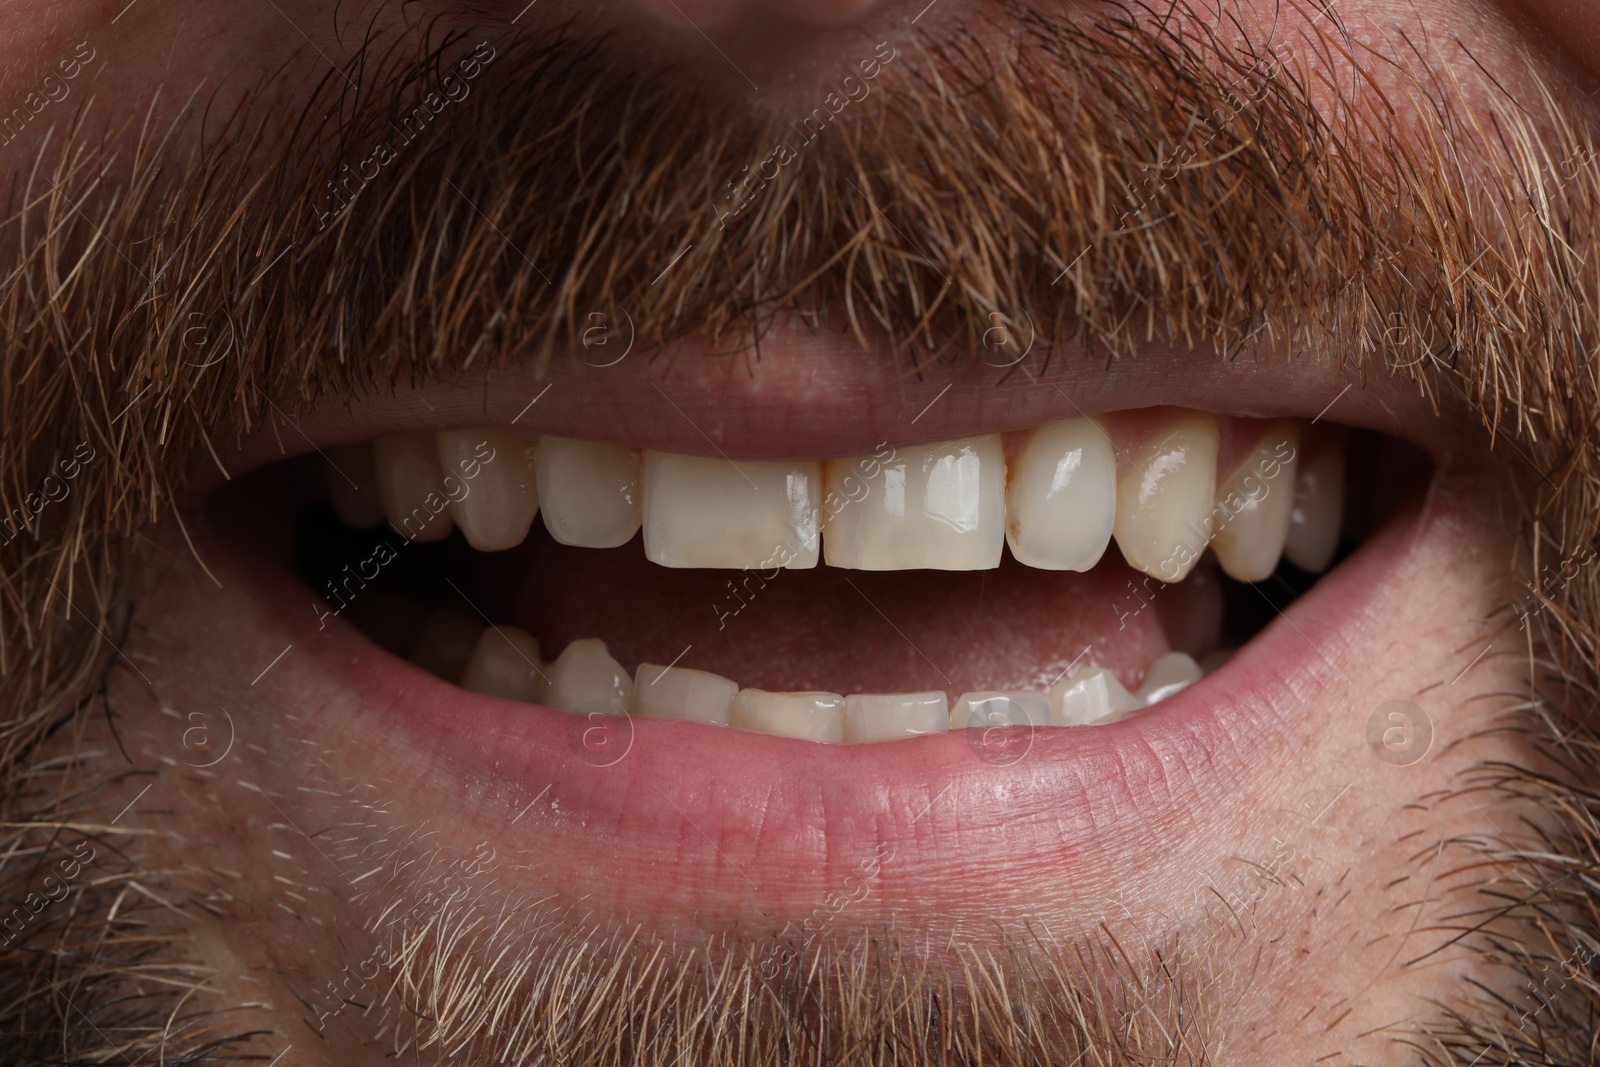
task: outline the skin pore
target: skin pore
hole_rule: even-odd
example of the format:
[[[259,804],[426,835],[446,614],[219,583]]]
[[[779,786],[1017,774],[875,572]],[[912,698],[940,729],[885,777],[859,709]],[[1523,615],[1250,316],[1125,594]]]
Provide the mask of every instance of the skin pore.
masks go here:
[[[875,11],[862,22],[801,29],[752,17],[669,32],[627,5],[509,8],[215,4],[63,5],[17,13],[1,90],[32,115],[0,154],[10,172],[0,385],[0,499],[31,527],[0,545],[0,748],[6,779],[0,895],[28,912],[0,947],[0,1059],[7,1061],[376,1063],[393,1054],[468,1062],[890,1062],[1547,1063],[1584,1059],[1592,1035],[1594,680],[1599,580],[1594,569],[1597,176],[1582,12],[1467,4],[1158,11],[1020,5]],[[1435,466],[1392,575],[1353,557],[1360,616],[1308,633],[1328,666],[1278,685],[1299,699],[1246,720],[1274,725],[1126,800],[1148,818],[1107,831],[1066,804],[995,802],[976,785],[887,805],[920,827],[896,848],[819,867],[684,837],[668,859],[629,845],[437,759],[340,687],[314,617],[269,618],[265,580],[240,566],[206,496],[258,466],[387,433],[508,420],[547,384],[557,391],[519,427],[620,441],[670,397],[689,422],[721,426],[730,449],[795,403],[828,416],[792,430],[795,455],[827,455],[833,427],[887,394],[860,446],[934,432],[912,420],[949,385],[951,410],[1027,423],[1053,394],[1108,410],[1165,403],[1337,420],[1415,440]],[[1434,734],[1427,758],[1399,766],[1373,757],[1368,718],[1394,699],[1423,708]],[[630,313],[640,354],[602,369],[575,357],[590,308]],[[790,122],[871,56],[880,70],[824,136],[800,146]],[[973,358],[994,318],[1049,341],[1007,374]]]

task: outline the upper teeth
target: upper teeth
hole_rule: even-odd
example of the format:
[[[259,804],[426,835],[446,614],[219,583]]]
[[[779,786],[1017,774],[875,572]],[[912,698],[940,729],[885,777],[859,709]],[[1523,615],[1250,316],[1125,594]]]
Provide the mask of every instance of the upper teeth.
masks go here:
[[[444,476],[439,457],[439,449],[433,440],[423,435],[409,435],[379,439],[374,445],[378,486],[384,513],[396,531],[413,540],[423,542],[440,540],[448,536],[453,524],[445,493]]]
[[[1004,543],[1022,565],[1083,572],[1097,565],[1113,537],[1130,565],[1168,583],[1183,579],[1209,547],[1226,573],[1243,582],[1271,577],[1282,554],[1309,571],[1326,568],[1337,546],[1343,504],[1344,454],[1338,439],[1313,439],[1304,460],[1299,424],[1267,424],[1219,477],[1222,434],[1214,417],[1179,411],[1146,415],[1139,437],[1117,448],[1112,417],[1071,419],[1020,435],[1009,450],[999,434],[881,450],[873,455],[821,461],[759,461],[679,455],[491,429],[399,436],[333,452],[332,503],[346,524],[369,527],[385,517],[405,538],[438,541],[456,527],[481,552],[520,545],[539,513],[556,541],[582,547],[620,547],[642,529],[646,557],[662,566],[769,569],[829,566],[859,569],[983,569],[998,566]],[[964,727],[1092,725],[1119,721],[1200,679],[1204,669],[1181,651],[1158,657],[1131,694],[1111,671],[1091,664],[1041,692],[905,693],[777,693],[741,687],[720,675],[685,667],[642,664],[631,676],[598,639],[576,640],[548,663],[531,635],[513,626],[485,627],[452,611],[435,613],[412,649],[413,662],[479,693],[575,711],[688,719],[822,741],[875,741]]]
[[[626,544],[641,527],[640,469],[636,452],[613,445],[595,444],[548,436],[541,439],[537,448],[537,481],[541,496],[545,524],[556,542],[580,547],[609,548]]]
[[[1015,559],[1026,565],[1043,569],[1086,571],[1098,563],[1111,539],[1117,512],[1116,460],[1109,437],[1100,422],[1088,417],[1047,426],[1031,434],[1015,458],[1007,498],[1007,540]]]
[[[647,558],[669,567],[815,567],[819,555],[822,463],[740,462],[651,451],[644,454],[644,544]]]
[[[866,570],[916,569],[969,570],[994,568],[999,565],[1005,526],[1005,462],[998,434],[902,449],[886,462],[873,457],[829,462],[826,483],[834,504],[825,533],[826,557],[829,566]]]
[[[556,541],[584,547],[617,547],[642,527],[647,558],[666,567],[762,568],[815,566],[820,556],[833,568],[981,570],[999,565],[1002,542],[1028,567],[1084,571],[1096,565],[1113,535],[1129,565],[1166,582],[1181,580],[1210,546],[1229,575],[1254,582],[1271,575],[1282,553],[1310,571],[1326,568],[1338,540],[1344,472],[1342,448],[1331,442],[1300,463],[1300,431],[1293,423],[1273,424],[1218,484],[1218,421],[1208,415],[1166,415],[1120,463],[1103,420],[1090,417],[1049,425],[1024,435],[1008,465],[999,434],[883,450],[874,455],[821,461],[754,461],[688,456],[547,437],[538,443],[510,431],[462,431],[384,438],[367,448],[340,450],[332,501],[346,523],[369,526],[381,511],[398,532],[416,540],[438,540],[455,525],[481,551],[519,545],[538,511]]]
[[[523,542],[540,507],[533,460],[535,450],[533,442],[518,433],[501,431],[451,431],[437,434],[437,451],[451,516],[471,545],[482,552],[511,548]]]
[[[1299,432],[1295,424],[1285,424],[1275,428],[1261,440],[1219,488],[1213,514],[1215,530],[1211,544],[1224,571],[1239,581],[1258,582],[1269,578],[1275,570],[1289,532],[1297,471]]]
[[[1213,502],[1219,437],[1216,421],[1202,417],[1187,417],[1173,423],[1149,441],[1119,479],[1114,533],[1125,557],[1133,567],[1168,582],[1179,581],[1192,569],[1205,545],[1203,523]]]
[[[1301,466],[1294,484],[1293,502],[1284,552],[1296,566],[1311,572],[1320,572],[1328,566],[1336,549],[1343,515],[1345,467],[1344,450],[1335,442],[1329,442],[1319,451],[1309,456]]]

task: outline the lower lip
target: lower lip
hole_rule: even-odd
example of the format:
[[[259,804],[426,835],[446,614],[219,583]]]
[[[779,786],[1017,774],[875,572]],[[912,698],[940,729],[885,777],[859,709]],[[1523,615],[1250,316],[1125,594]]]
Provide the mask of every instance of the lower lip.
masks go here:
[[[1087,872],[1208,801],[1208,782],[1249,782],[1253,761],[1275,755],[1304,722],[1306,700],[1343,676],[1349,643],[1340,633],[1370,609],[1417,541],[1428,506],[1418,500],[1405,508],[1218,670],[1151,711],[1117,724],[1088,728],[964,730],[892,742],[839,747],[679,721],[586,716],[469,693],[382,650],[337,617],[320,630],[306,605],[318,602],[302,582],[201,522],[198,544],[220,579],[244,594],[261,626],[304,652],[299,664],[357,715],[345,736],[368,737],[369,750],[421,769],[422,790],[471,814],[492,840],[519,843],[554,857],[578,857],[604,893],[607,870],[651,871],[659,904],[669,908],[685,884],[758,910],[813,898],[860,858],[893,853],[897,871],[932,872],[924,885],[901,881],[900,890],[924,904],[942,889],[933,877],[954,858],[978,871],[1001,861],[997,849],[1046,864],[1070,885],[1089,877]]]

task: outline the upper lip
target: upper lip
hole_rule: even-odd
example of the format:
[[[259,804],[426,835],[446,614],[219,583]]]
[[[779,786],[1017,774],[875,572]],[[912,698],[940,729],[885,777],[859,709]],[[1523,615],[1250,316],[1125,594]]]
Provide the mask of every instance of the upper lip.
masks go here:
[[[1164,405],[1229,415],[1314,418],[1400,437],[1420,446],[1441,469],[1465,451],[1481,448],[1481,427],[1462,403],[1437,407],[1403,376],[1359,365],[1341,366],[1334,350],[1287,356],[1265,349],[1224,361],[1209,353],[1157,347],[1109,364],[1105,356],[1067,351],[1045,363],[1033,358],[1007,370],[966,354],[915,368],[904,358],[863,351],[850,339],[792,332],[763,339],[759,353],[707,355],[710,347],[678,346],[668,353],[633,352],[614,366],[585,364],[580,354],[553,357],[544,369],[527,362],[461,372],[426,384],[379,389],[344,404],[329,398],[305,412],[295,397],[261,397],[265,425],[216,459],[208,449],[194,456],[185,503],[196,502],[227,479],[292,456],[395,434],[473,428],[501,428],[665,451],[746,458],[826,458],[867,453],[886,442],[898,445],[1032,427],[1079,416]]]

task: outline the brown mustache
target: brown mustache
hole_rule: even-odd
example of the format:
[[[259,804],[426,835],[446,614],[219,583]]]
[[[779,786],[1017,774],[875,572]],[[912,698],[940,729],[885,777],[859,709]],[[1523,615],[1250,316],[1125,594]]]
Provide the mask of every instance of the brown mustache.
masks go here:
[[[26,499],[56,456],[87,440],[120,460],[95,472],[108,529],[130,531],[162,510],[184,461],[217,432],[279,418],[268,397],[306,403],[509,359],[545,359],[577,349],[593,315],[632,322],[644,347],[707,334],[743,344],[784,313],[809,312],[915,364],[982,351],[995,328],[1021,336],[1034,364],[1087,352],[1131,357],[1150,340],[1222,353],[1328,345],[1349,360],[1406,371],[1426,390],[1464,393],[1494,428],[1516,411],[1520,455],[1545,474],[1529,503],[1558,559],[1585,543],[1596,508],[1595,399],[1563,385],[1582,378],[1596,336],[1594,226],[1600,187],[1576,105],[1547,94],[1483,119],[1451,84],[1397,80],[1409,95],[1338,96],[1342,40],[1329,21],[1283,19],[1260,48],[1205,35],[1203,18],[1143,23],[1130,14],[1082,24],[1017,6],[1008,7],[1010,49],[994,51],[969,32],[911,51],[864,41],[814,103],[790,115],[755,114],[706,95],[672,70],[638,71],[632,55],[553,31],[502,41],[400,42],[362,55],[363,92],[331,73],[295,125],[266,125],[244,112],[221,142],[180,168],[156,157],[84,212],[106,163],[68,140],[48,185],[0,237],[24,252],[0,315],[19,364],[58,368],[7,392],[0,446],[16,461],[1,473],[8,498]],[[1563,586],[1577,613],[1592,618],[1595,588]]]

